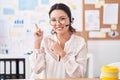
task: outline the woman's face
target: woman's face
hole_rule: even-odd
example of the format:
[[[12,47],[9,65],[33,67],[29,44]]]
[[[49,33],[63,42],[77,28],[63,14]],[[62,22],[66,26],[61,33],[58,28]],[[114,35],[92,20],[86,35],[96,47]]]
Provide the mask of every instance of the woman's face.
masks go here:
[[[66,13],[62,10],[53,10],[50,15],[50,23],[53,27],[53,29],[57,34],[61,34],[62,32],[62,34],[68,31],[69,31],[69,27],[65,25],[68,25],[70,23],[69,18]]]

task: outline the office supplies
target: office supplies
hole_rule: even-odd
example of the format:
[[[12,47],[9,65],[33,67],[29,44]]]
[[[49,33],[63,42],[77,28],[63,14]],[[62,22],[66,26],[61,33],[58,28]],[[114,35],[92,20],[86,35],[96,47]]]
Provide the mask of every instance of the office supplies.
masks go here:
[[[110,66],[106,65],[108,66],[103,66],[101,70],[102,71],[101,78],[103,80],[118,80],[118,75],[119,71],[118,67],[114,66]]]
[[[4,58],[0,59],[0,80],[3,79],[25,79],[25,58]]]
[[[4,74],[4,62],[2,61],[0,61],[0,74]],[[1,77],[2,77],[2,76],[1,75]]]

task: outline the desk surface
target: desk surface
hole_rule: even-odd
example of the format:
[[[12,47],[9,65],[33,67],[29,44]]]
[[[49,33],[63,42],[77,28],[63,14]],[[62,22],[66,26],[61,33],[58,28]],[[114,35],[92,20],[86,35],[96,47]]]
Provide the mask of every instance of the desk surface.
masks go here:
[[[11,79],[14,80],[100,80],[102,79],[94,78],[83,78],[79,79]]]
[[[92,79],[88,78],[82,78],[84,79],[80,78],[82,79],[41,79],[44,80],[100,80],[102,79],[94,78],[90,78]],[[42,80],[40,79],[34,79],[37,80]]]

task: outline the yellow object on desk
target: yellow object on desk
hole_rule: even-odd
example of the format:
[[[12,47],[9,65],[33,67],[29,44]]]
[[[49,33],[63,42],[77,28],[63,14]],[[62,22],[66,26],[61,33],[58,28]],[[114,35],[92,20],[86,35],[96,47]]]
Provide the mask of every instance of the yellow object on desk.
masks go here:
[[[102,80],[118,80],[118,75],[119,71],[118,67],[114,66],[103,66],[101,70],[102,72]]]
[[[76,79],[70,78],[72,79],[9,79],[12,80],[100,80],[102,79],[96,78],[80,78]]]

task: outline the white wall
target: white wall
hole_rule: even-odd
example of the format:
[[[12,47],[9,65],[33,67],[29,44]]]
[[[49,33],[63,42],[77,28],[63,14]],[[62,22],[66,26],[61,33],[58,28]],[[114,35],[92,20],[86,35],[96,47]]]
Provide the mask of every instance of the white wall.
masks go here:
[[[120,40],[109,40],[111,41],[107,40],[89,40],[88,43],[88,49],[89,53],[92,53],[93,55],[93,77],[99,77],[101,71],[100,71],[102,66],[113,62],[119,61],[120,63]]]

